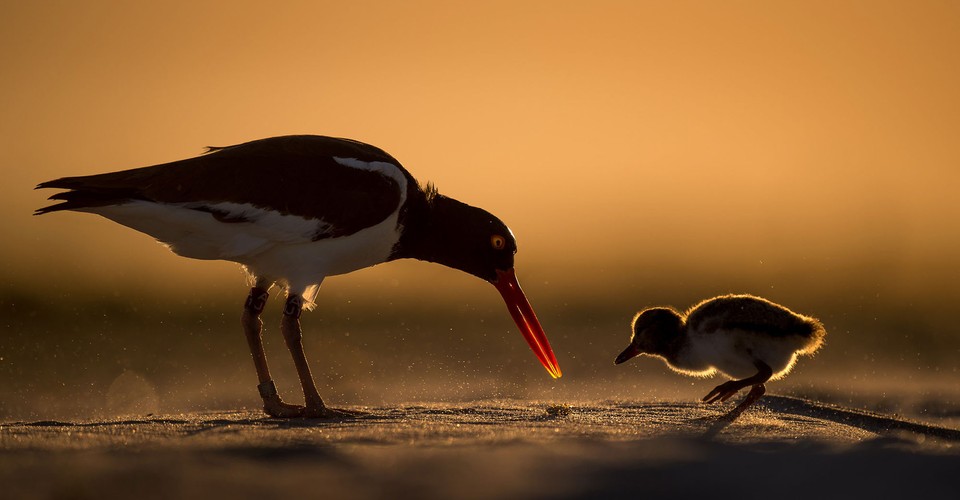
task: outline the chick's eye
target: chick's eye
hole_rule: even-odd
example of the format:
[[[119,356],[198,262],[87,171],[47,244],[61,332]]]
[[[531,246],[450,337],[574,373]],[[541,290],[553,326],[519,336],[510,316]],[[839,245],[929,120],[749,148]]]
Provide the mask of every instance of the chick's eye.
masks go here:
[[[493,235],[490,240],[493,248],[499,250],[505,248],[506,241],[504,237],[500,235]]]

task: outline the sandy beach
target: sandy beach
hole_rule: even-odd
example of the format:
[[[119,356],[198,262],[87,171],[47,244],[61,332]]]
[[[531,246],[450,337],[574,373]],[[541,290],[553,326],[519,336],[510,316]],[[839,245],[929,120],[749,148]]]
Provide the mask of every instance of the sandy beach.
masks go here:
[[[344,421],[266,419],[259,411],[198,412],[174,415],[149,415],[108,420],[11,422],[0,425],[0,475],[8,498],[191,498],[215,496],[238,498],[598,498],[688,497],[705,493],[748,498],[820,496],[826,498],[854,497],[945,496],[955,493],[955,473],[960,463],[960,430],[783,396],[767,396],[737,421],[722,428],[715,423],[725,407],[675,402],[601,402],[579,405],[560,405],[516,400],[381,407],[352,407],[363,415]]]

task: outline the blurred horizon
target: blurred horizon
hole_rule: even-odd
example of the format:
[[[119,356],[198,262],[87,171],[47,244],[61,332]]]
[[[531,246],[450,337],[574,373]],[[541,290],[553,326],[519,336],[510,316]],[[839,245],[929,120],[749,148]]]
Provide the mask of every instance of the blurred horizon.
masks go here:
[[[97,362],[119,367],[95,340],[117,336],[143,357],[157,345],[131,332],[174,330],[177,356],[198,339],[187,333],[198,316],[226,335],[221,345],[239,348],[221,362],[252,374],[234,319],[247,290],[242,272],[232,263],[195,261],[176,256],[146,236],[90,214],[31,215],[55,190],[33,191],[35,184],[54,178],[135,168],[196,156],[203,148],[292,133],[347,137],[376,145],[396,157],[421,183],[434,182],[442,193],[493,212],[510,226],[518,238],[517,275],[557,351],[598,362],[627,339],[631,315],[646,305],[685,307],[721,293],[755,293],[825,321],[831,333],[823,355],[805,362],[814,369],[868,359],[869,370],[944,373],[956,381],[960,336],[953,317],[960,298],[960,205],[955,192],[960,183],[960,4],[942,1],[812,2],[505,2],[288,2],[273,6],[251,1],[135,3],[96,0],[88,2],[8,2],[0,7],[0,102],[1,230],[0,306],[7,317],[0,352],[2,372],[52,390],[65,379],[97,387],[116,376],[83,372]],[[491,368],[507,352],[526,368],[531,359],[492,287],[460,272],[405,260],[324,280],[317,311],[304,316],[306,336],[333,337],[346,360],[356,345],[338,337],[344,314],[367,318],[364,328],[398,338],[405,324],[440,333],[462,322],[464,329],[491,337],[488,349],[468,334],[463,347]],[[75,353],[67,367],[38,371],[62,350]],[[580,367],[572,371],[600,384],[607,372]],[[507,385],[519,382],[518,370],[488,376]],[[437,352],[426,334],[412,351]],[[404,351],[394,363],[422,358]],[[3,415],[36,407],[27,401]],[[341,365],[341,377],[360,369]]]

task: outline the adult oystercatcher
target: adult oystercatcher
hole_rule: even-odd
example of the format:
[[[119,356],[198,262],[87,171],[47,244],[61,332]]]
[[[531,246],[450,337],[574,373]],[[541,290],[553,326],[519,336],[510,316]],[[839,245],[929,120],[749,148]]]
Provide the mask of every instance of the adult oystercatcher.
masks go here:
[[[705,378],[718,371],[734,379],[717,386],[701,400],[707,403],[724,402],[746,386],[753,386],[746,398],[725,417],[732,420],[764,394],[766,382],[784,377],[794,367],[798,355],[814,353],[822,344],[826,332],[819,320],[793,312],[785,307],[759,297],[748,295],[725,295],[703,301],[681,314],[668,306],[644,309],[634,317],[632,342],[614,361],[619,364],[641,354],[662,358],[670,368],[680,373]]]
[[[252,288],[244,304],[242,323],[255,365],[265,412],[274,417],[331,417],[343,414],[325,405],[316,388],[302,347],[299,317],[304,306],[310,309],[323,279],[399,258],[411,258],[434,262],[466,272],[492,283],[503,297],[509,311],[535,354],[553,378],[561,377],[559,366],[535,313],[522,292],[514,271],[515,239],[509,228],[491,213],[440,194],[429,183],[424,189],[398,161],[379,148],[349,139],[301,135],[262,139],[227,147],[211,147],[201,156],[159,165],[89,176],[67,177],[39,184],[37,188],[67,189],[48,198],[62,203],[38,209],[36,215],[63,210],[94,213],[154,237],[181,256],[199,259],[217,259],[239,262],[251,276]],[[262,345],[262,322],[259,317],[274,283],[287,290],[281,331],[296,367],[304,395],[305,406],[283,403],[272,380]]]

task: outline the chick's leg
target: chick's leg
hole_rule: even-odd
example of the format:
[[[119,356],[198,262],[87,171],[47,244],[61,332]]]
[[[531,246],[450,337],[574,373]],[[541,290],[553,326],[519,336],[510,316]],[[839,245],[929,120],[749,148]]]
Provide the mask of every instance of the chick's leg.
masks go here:
[[[758,370],[758,373],[750,377],[739,380],[732,380],[719,385],[707,394],[702,400],[704,403],[724,402],[734,395],[742,389],[748,386],[754,386],[754,390],[750,391],[752,395],[760,385],[759,393],[749,402],[751,403],[761,396],[765,391],[762,385],[772,377],[772,368],[762,361],[755,361],[754,363]]]

